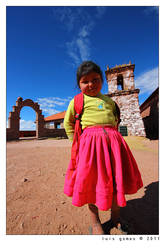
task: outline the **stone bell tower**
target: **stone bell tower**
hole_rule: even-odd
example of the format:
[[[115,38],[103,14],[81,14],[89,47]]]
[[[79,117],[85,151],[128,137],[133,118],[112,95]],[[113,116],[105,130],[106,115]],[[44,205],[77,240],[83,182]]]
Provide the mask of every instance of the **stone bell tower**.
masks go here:
[[[106,71],[105,71],[107,83],[108,83],[108,92],[107,96],[111,97],[118,105],[120,109],[121,117],[121,121],[119,129],[119,131],[126,131],[126,134],[130,135],[141,136],[146,136],[144,126],[141,115],[140,116],[139,100],[138,95],[140,91],[140,90],[135,88],[134,77],[134,72],[135,64],[131,64],[131,62],[128,63],[130,64],[125,64],[116,66],[110,69],[108,65]]]

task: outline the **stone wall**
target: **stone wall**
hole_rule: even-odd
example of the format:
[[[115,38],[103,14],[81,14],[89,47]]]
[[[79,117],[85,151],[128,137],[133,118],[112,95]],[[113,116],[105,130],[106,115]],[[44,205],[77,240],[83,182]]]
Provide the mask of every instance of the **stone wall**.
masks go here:
[[[121,126],[127,126],[128,131],[128,135],[141,136],[145,136],[145,131],[144,126],[141,115],[140,114],[139,104],[138,97],[139,90],[137,89],[130,91],[119,91],[115,93],[109,94],[107,96],[111,97],[118,105],[120,109],[121,119],[120,127]]]
[[[158,87],[151,95],[140,107],[141,115],[143,120],[146,133],[146,137],[150,139],[158,139],[159,137],[159,92]]]
[[[6,140],[8,141],[13,140],[17,140],[19,137],[19,133],[18,135],[17,131],[13,130],[15,129],[7,128],[6,131]]]
[[[59,120],[51,121],[45,121],[45,126],[44,127],[48,129],[57,129],[57,126],[60,125],[60,129],[64,128],[64,119],[57,119]]]
[[[64,128],[59,129],[53,128],[55,129],[51,129],[45,128],[45,122],[43,114],[42,116],[42,111],[39,106],[38,103],[34,103],[31,99],[22,100],[24,99],[21,97],[19,97],[16,102],[16,106],[13,106],[13,111],[10,112],[8,120],[9,128],[6,129],[6,137],[7,141],[13,140],[17,140],[20,138],[18,137],[27,136],[36,136],[37,139],[47,137],[58,137],[67,138]],[[20,122],[20,113],[21,109],[25,106],[28,106],[32,108],[36,113],[36,131],[21,131],[19,130]],[[59,122],[63,123],[63,120],[61,120],[57,122]]]
[[[36,137],[36,131],[34,130],[23,130],[19,131],[19,137]]]
[[[117,91],[118,89],[118,77],[121,76],[122,76],[123,80],[123,90],[133,90],[135,88],[134,81],[134,73],[133,73],[135,65],[133,64],[129,64],[131,65],[120,66],[109,69],[109,68],[105,71],[107,83],[108,83],[108,91],[109,93],[113,93]]]
[[[45,132],[44,125],[45,124],[44,117],[42,114],[42,110],[40,108],[39,104],[34,102],[30,99],[23,100],[23,98],[18,96],[15,107],[14,105],[13,107],[13,111],[12,111],[9,113],[8,124],[9,127],[6,132],[6,136],[7,140],[15,140],[19,139],[19,134],[20,116],[20,112],[23,107],[28,106],[32,108],[36,113],[36,137],[38,138],[43,137],[45,136]]]
[[[46,137],[56,137],[67,138],[67,136],[65,130],[66,129],[46,129],[45,127],[45,133]]]
[[[111,97],[118,105],[120,109],[121,118],[120,116],[121,121],[120,126],[126,126],[128,131],[128,135],[141,136],[146,136],[145,132],[144,125],[142,118],[140,114],[139,103],[138,95],[140,90],[139,89],[135,89],[134,76],[134,72],[135,64],[131,64],[131,62],[128,63],[130,64],[125,64],[116,66],[112,68],[107,67],[107,70],[105,71],[107,83],[108,83],[108,92],[107,96]],[[119,87],[123,88],[121,89],[117,88]]]

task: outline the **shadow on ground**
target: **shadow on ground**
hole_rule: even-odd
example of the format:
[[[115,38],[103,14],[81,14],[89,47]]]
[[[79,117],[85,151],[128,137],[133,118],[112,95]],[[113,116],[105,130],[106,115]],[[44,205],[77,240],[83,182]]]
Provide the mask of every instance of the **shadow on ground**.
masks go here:
[[[158,182],[154,182],[145,187],[145,194],[142,198],[131,200],[127,202],[127,206],[123,208],[121,208],[121,220],[122,218],[124,222],[125,220],[128,226],[129,224],[128,234],[139,235],[155,235],[159,234],[159,184]],[[105,234],[109,234],[109,232],[111,228],[111,222],[110,220],[101,225],[102,226],[105,233]]]

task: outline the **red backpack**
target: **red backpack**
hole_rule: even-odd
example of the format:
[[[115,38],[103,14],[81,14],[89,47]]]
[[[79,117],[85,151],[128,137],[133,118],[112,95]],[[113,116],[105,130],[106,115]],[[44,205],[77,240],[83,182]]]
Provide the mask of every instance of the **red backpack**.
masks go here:
[[[84,100],[82,92],[74,97],[74,108],[76,113],[75,116],[76,121],[75,123],[74,134],[72,146],[71,155],[72,165],[75,170],[76,164],[76,158],[78,154],[80,138],[80,136],[82,132],[82,130],[80,122],[81,116],[83,110]]]

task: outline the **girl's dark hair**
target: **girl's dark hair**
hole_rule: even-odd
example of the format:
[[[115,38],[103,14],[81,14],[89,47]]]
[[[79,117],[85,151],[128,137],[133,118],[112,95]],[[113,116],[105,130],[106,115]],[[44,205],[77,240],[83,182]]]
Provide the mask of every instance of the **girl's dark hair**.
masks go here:
[[[98,73],[101,77],[102,83],[103,81],[103,75],[102,71],[98,65],[91,61],[85,61],[78,67],[77,72],[77,83],[79,87],[79,82],[81,77],[89,73],[94,72]]]

